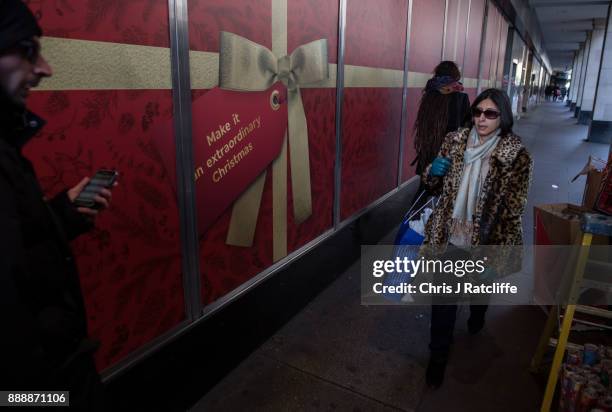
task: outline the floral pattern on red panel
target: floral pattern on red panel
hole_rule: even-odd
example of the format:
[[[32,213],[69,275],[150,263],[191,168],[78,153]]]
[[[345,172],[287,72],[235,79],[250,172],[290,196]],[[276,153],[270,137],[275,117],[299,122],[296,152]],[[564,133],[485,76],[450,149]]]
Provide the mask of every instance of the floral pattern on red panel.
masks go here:
[[[39,19],[45,36],[86,40],[133,44],[165,47],[169,47],[168,6],[167,0],[134,0],[130,1],[116,0],[25,0]]]
[[[415,176],[416,165],[411,165],[416,156],[416,151],[414,147],[414,126],[421,96],[422,96],[422,89],[418,88],[408,88],[407,93],[406,122],[406,128],[404,138],[404,153],[402,173],[402,182],[404,182]]]
[[[33,93],[30,104],[31,109],[48,120],[48,124],[26,147],[26,154],[33,162],[44,191],[50,195],[75,184],[84,176],[92,176],[98,168],[116,168],[120,173],[119,186],[114,189],[111,208],[98,217],[94,231],[80,237],[72,246],[77,259],[88,315],[90,336],[102,340],[97,355],[98,367],[107,367],[184,320],[184,310],[178,210],[175,194],[170,183],[175,173],[164,168],[161,158],[149,136],[151,130],[159,120],[172,117],[171,91],[55,91]]]
[[[328,47],[328,55],[330,63],[337,63],[338,24],[339,2],[338,0],[329,1],[319,0],[315,2],[311,1],[288,1],[288,38],[287,43],[288,51],[292,52],[295,48],[310,42],[321,39],[327,39]]]
[[[351,88],[344,91],[342,130],[342,176],[341,199],[341,218],[346,219],[396,187],[399,156],[399,145],[401,118],[402,89]]]
[[[404,70],[407,12],[408,0],[380,0],[376,1],[366,0],[352,0],[347,3],[345,64],[384,68]]]
[[[188,2],[190,50],[214,52],[219,52],[219,31],[227,31],[239,35],[266,47],[271,48],[271,23],[272,0],[191,0]]]

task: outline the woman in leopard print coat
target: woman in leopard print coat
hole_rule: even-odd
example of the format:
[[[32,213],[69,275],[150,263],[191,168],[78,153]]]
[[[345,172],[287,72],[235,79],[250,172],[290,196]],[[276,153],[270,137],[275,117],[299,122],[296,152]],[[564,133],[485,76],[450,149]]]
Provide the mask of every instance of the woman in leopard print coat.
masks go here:
[[[490,159],[490,168],[483,185],[482,191],[473,220],[473,229],[471,239],[472,246],[483,245],[522,245],[522,217],[526,203],[532,168],[532,161],[520,138],[511,132],[501,138]],[[449,240],[454,202],[461,182],[463,167],[463,157],[467,144],[470,128],[462,128],[447,135],[439,153],[446,153],[452,164],[446,177],[429,176],[431,163],[425,170],[422,176],[423,183],[436,195],[440,196],[438,204],[426,224],[424,245],[445,246]]]
[[[523,244],[522,221],[532,174],[532,159],[518,136],[512,132],[513,119],[509,99],[503,91],[489,88],[479,95],[472,105],[472,123],[469,128],[461,128],[446,135],[438,156],[422,173],[422,182],[432,192],[440,196],[439,201],[425,227],[425,237],[422,253],[426,256],[432,252],[444,254],[442,259],[466,260],[472,258],[471,253],[480,245],[518,246]],[[426,380],[430,386],[437,387],[442,383],[451,343],[457,310],[457,298],[434,298],[431,317],[430,361],[427,369]],[[493,259],[497,265],[489,265],[494,273],[502,268],[507,271],[496,275],[502,275],[520,269],[521,258],[519,248],[497,247]],[[473,305],[468,323],[468,332],[475,334],[483,328],[487,305]],[[438,277],[439,281],[458,280],[452,277]]]

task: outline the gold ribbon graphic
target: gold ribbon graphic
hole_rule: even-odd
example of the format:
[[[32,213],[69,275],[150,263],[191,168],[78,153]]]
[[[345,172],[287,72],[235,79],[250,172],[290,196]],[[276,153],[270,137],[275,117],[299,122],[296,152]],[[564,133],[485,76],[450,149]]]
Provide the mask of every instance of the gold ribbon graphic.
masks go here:
[[[299,86],[320,82],[329,78],[329,69],[327,47],[327,40],[323,39],[308,43],[297,48],[289,55],[278,57],[267,48],[235,34],[227,32],[221,32],[219,63],[219,88],[238,91],[265,91],[278,81],[282,81],[288,92],[288,125],[289,155],[291,163],[291,178],[295,221],[300,224],[312,214],[312,204],[307,123]],[[252,246],[266,174],[265,170],[234,204],[226,243],[238,246]],[[274,228],[274,244],[285,242],[284,250],[275,246],[274,261],[286,256],[286,222],[283,228]],[[276,190],[286,191],[286,184],[274,184]],[[286,193],[279,197],[286,199]]]

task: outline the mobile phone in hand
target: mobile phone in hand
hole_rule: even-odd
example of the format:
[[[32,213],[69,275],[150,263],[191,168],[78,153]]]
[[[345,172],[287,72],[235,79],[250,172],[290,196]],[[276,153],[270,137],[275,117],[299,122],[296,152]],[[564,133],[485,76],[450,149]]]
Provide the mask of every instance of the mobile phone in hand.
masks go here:
[[[95,201],[95,196],[99,194],[101,190],[111,188],[116,181],[119,175],[116,170],[99,169],[85,187],[79,194],[74,201],[74,204],[79,207],[84,207],[92,209],[99,209],[101,205]]]

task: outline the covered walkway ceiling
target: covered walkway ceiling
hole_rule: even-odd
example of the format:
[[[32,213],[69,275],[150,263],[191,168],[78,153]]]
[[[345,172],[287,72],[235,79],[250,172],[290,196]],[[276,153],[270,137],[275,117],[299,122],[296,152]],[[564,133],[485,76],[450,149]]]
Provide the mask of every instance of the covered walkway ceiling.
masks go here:
[[[587,33],[593,30],[594,23],[604,23],[607,16],[609,0],[529,0],[530,5],[534,9],[542,31],[544,46],[550,60],[553,70],[567,70],[571,67],[574,54],[580,47],[587,37]]]

